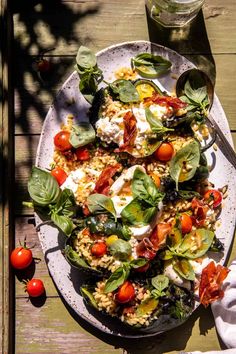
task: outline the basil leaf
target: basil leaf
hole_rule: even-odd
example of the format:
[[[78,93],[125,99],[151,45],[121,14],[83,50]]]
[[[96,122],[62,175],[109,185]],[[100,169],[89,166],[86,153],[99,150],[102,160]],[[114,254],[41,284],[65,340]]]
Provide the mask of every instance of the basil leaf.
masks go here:
[[[139,93],[138,92],[134,85],[133,85],[131,81],[122,79],[119,79],[110,84],[109,83],[109,87],[113,93],[113,94],[117,95],[119,100],[125,103],[133,102],[137,102],[140,101]]]
[[[211,245],[213,241],[214,237],[214,232],[207,229],[202,228],[196,230],[185,236],[183,241],[177,250],[180,255],[186,258],[193,259],[195,259],[201,257],[207,252]]]
[[[158,207],[150,207],[150,204],[149,204],[142,200],[136,197],[122,210],[121,215],[123,222],[135,226],[144,226],[150,223],[156,214],[158,209],[156,208]]]
[[[137,308],[135,314],[137,315],[135,316],[141,317],[146,315],[150,315],[156,308],[158,305],[158,300],[155,298],[151,297],[141,302],[141,303]]]
[[[78,51],[77,53],[76,60],[77,65],[82,68],[85,69],[93,68],[95,66],[97,62],[95,54],[88,48],[84,46],[81,46]]]
[[[116,222],[114,219],[100,220],[100,215],[96,215],[96,216],[87,217],[86,224],[92,234],[102,234],[107,236],[112,235],[117,235],[117,236],[126,240],[129,240],[131,236],[131,232],[127,225],[123,225],[119,222]]]
[[[198,192],[194,191],[183,190],[179,190],[178,193],[179,197],[182,199],[188,200],[194,198],[194,197],[199,198],[201,198],[200,194]]]
[[[84,146],[94,141],[96,137],[96,135],[95,131],[90,123],[85,122],[81,122],[76,125],[73,125],[71,130],[70,137],[69,141],[74,148],[78,148],[79,147]]]
[[[73,192],[69,189],[66,188],[61,192],[57,201],[56,205],[50,208],[52,210],[58,214],[60,214],[60,213],[65,216],[70,217],[75,213],[76,204]]]
[[[33,167],[30,179],[28,183],[28,189],[30,196],[37,205],[42,206],[47,206],[50,204],[55,204],[60,193],[60,189],[56,180],[50,173],[36,167]]]
[[[187,145],[180,149],[176,154],[171,160],[170,163],[170,175],[175,182],[176,182],[176,188],[178,191],[178,183],[186,181],[192,178],[194,175],[196,171],[199,164],[200,156],[200,148],[198,143],[194,140],[195,141],[192,141]]]
[[[81,294],[82,295],[84,299],[88,300],[91,305],[95,308],[98,309],[98,307],[95,299],[92,293],[88,288],[89,287],[84,286],[80,288]]]
[[[68,217],[64,215],[57,214],[56,212],[52,212],[51,217],[51,219],[56,226],[60,229],[62,230],[65,235],[70,236],[74,228],[74,225],[72,220]]]
[[[76,251],[74,251],[72,247],[68,245],[67,245],[64,250],[64,254],[65,256],[73,265],[85,268],[90,268],[83,258],[80,257]]]
[[[144,258],[136,258],[138,259],[133,259],[130,263],[130,267],[136,269],[141,267],[147,264],[148,262],[148,260]]]
[[[104,290],[105,293],[113,292],[115,290],[121,285],[125,282],[129,275],[130,271],[130,269],[128,265],[124,264],[123,265],[115,270],[106,282]]]
[[[161,293],[162,293],[162,291],[168,287],[169,283],[169,278],[167,276],[163,275],[159,274],[161,275],[158,275],[151,279],[151,283],[153,287]]]
[[[104,211],[107,211],[112,214],[115,218],[116,220],[116,213],[113,202],[110,198],[102,194],[94,193],[96,194],[92,194],[87,198],[87,202],[89,210],[92,213],[104,213]]]
[[[131,255],[132,251],[132,248],[129,242],[126,241],[121,239],[118,239],[109,246],[109,250],[112,255],[116,258],[121,261],[127,261]]]
[[[168,131],[174,131],[174,129],[167,128],[163,126],[162,122],[157,118],[155,116],[151,111],[149,107],[146,107],[145,109],[145,113],[146,119],[150,126],[152,131],[158,135],[160,135],[164,134]]]
[[[164,194],[160,191],[154,182],[152,178],[142,171],[140,169],[136,168],[133,175],[132,184],[132,192],[133,196],[143,200],[152,206],[158,206],[158,203],[164,198]]]
[[[165,59],[161,56],[156,55],[149,53],[141,53],[132,58],[131,60],[131,64],[140,75],[146,78],[154,78],[158,77],[163,74],[164,74],[170,69],[172,64],[169,60]]]
[[[195,277],[195,274],[192,266],[188,260],[187,259],[183,259],[177,258],[173,260],[173,269],[182,277],[188,280],[194,281]]]

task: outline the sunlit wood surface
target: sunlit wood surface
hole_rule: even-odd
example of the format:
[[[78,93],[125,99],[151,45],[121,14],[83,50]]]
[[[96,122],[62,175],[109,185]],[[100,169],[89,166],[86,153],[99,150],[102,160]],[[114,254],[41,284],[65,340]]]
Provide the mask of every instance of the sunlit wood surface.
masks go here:
[[[98,333],[81,321],[77,322],[72,316],[60,297],[49,275],[34,227],[32,211],[22,208],[22,201],[28,199],[27,190],[27,182],[31,168],[34,163],[37,146],[43,122],[48,109],[58,89],[72,71],[77,50],[80,45],[85,45],[96,51],[116,43],[143,39],[152,41],[166,46],[178,51],[199,66],[207,71],[216,85],[215,89],[227,116],[235,143],[236,143],[236,117],[235,102],[236,82],[235,78],[236,62],[236,8],[234,0],[207,0],[203,10],[192,24],[181,30],[167,30],[156,25],[147,17],[144,0],[62,0],[13,1],[12,8],[14,36],[12,64],[11,70],[14,79],[15,97],[15,190],[14,198],[15,210],[15,240],[17,244],[26,236],[29,246],[35,245],[33,250],[35,257],[42,259],[28,275],[43,279],[46,287],[47,295],[45,303],[32,303],[28,299],[19,275],[15,280],[15,352],[24,354],[29,353],[62,353],[101,354],[122,353],[124,348],[130,353],[150,354],[175,353],[185,350],[209,350],[220,349],[221,344],[217,336],[212,315],[210,309],[199,308],[195,313],[184,325],[161,336],[135,341],[118,340]],[[53,64],[53,71],[44,81],[40,79],[34,65],[38,55],[47,49],[52,49],[47,55]],[[230,260],[236,256],[236,248],[234,243]]]

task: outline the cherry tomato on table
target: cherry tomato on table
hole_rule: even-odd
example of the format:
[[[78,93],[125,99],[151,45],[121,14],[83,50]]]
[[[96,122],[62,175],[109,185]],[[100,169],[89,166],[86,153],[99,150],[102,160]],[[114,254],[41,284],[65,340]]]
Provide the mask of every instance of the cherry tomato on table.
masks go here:
[[[72,146],[69,140],[70,138],[70,132],[66,131],[59,131],[54,137],[54,144],[57,149],[63,152],[71,149],[72,147]]]
[[[60,187],[63,183],[64,183],[67,178],[68,177],[66,173],[63,169],[59,167],[55,167],[55,168],[51,170],[51,174],[57,181]]]
[[[131,282],[127,281],[126,281],[119,287],[118,291],[115,296],[115,300],[120,303],[127,303],[131,301],[135,298],[135,291],[134,287]]]
[[[16,269],[24,269],[28,267],[31,263],[33,259],[32,252],[32,251],[25,246],[20,246],[16,248],[11,252],[10,259],[11,265]]]
[[[30,280],[26,283],[26,292],[30,295],[28,296],[34,297],[38,297],[42,295],[45,291],[45,288],[43,282],[39,279],[34,278]]]
[[[90,154],[87,148],[85,147],[80,147],[78,148],[77,148],[75,153],[78,160],[80,161],[84,161],[89,160],[90,156]]]
[[[204,199],[209,202],[213,200],[214,201],[213,204],[213,208],[216,208],[221,204],[222,200],[222,195],[220,191],[213,189],[211,189],[207,191],[204,195]]]
[[[107,253],[107,246],[105,242],[97,242],[93,244],[91,248],[91,252],[94,256],[99,257],[101,257]]]
[[[189,233],[192,229],[192,221],[191,217],[187,214],[183,213],[185,214],[182,214],[180,218],[181,226],[181,230],[183,234]]]
[[[163,142],[157,149],[154,153],[155,160],[156,159],[160,161],[165,162],[166,162],[170,161],[174,153],[174,149],[171,143],[165,142]]]

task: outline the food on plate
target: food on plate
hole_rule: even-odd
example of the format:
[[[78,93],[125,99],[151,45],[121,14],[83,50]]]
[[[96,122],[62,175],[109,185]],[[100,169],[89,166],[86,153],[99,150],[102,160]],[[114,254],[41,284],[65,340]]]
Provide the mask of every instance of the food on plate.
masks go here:
[[[209,103],[205,87],[196,87],[186,83],[185,96],[178,98],[159,88],[158,83],[146,78],[156,77],[170,70],[172,64],[164,58],[148,53],[141,53],[131,60],[132,66],[127,76],[132,79],[127,81],[124,71],[121,77],[109,83],[105,81],[99,86],[104,77],[95,57],[88,48],[81,47],[76,58],[81,92],[87,100],[92,103],[89,113],[89,121],[81,123],[77,116],[68,115],[67,120],[54,135],[54,150],[50,173],[34,166],[28,187],[35,209],[44,213],[46,221],[54,224],[68,236],[63,252],[69,263],[92,276],[93,282],[81,286],[81,293],[93,307],[114,317],[118,317],[125,324],[139,328],[147,327],[162,317],[183,320],[189,316],[199,300],[205,305],[222,296],[221,284],[228,271],[223,266],[209,271],[209,267],[219,267],[212,260],[212,252],[221,252],[224,246],[216,236],[216,222],[222,206],[222,192],[210,182],[210,171],[204,151],[207,145],[202,145],[210,136],[205,120]],[[222,281],[217,282],[219,296],[215,296],[211,290],[218,270]],[[133,79],[135,73],[145,78]]]

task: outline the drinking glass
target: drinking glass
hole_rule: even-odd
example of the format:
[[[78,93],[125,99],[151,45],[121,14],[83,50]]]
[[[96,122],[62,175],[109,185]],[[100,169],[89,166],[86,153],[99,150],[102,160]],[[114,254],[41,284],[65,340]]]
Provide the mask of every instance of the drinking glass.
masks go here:
[[[157,22],[166,27],[181,27],[185,25],[191,21],[197,15],[203,4],[205,0],[146,0],[146,4],[151,17]]]

